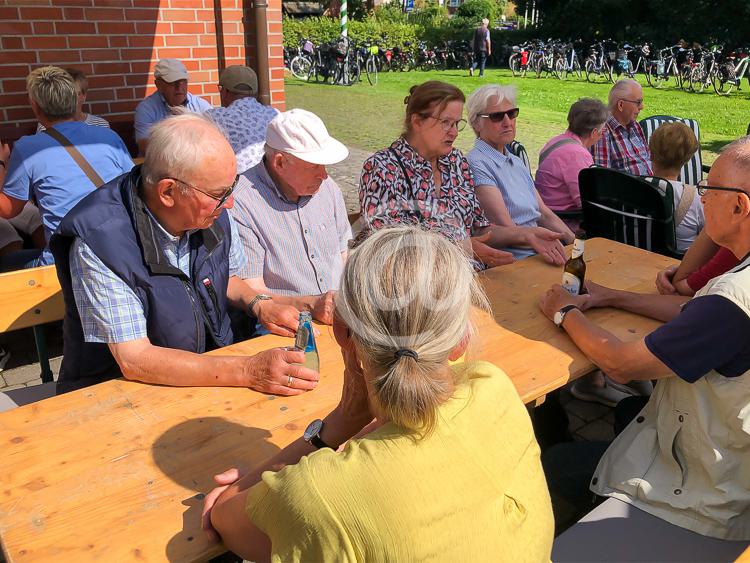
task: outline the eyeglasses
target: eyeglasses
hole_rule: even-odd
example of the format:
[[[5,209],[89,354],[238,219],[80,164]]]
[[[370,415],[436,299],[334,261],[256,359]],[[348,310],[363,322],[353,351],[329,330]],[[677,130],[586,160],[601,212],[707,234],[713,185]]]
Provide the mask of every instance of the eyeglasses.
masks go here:
[[[173,177],[165,178],[182,184],[217,201],[217,206],[213,209],[212,214],[219,210],[226,202],[232,194],[238,183],[240,175],[237,175],[233,183],[222,196],[217,197],[204,191],[193,185],[179,179]]]
[[[644,99],[635,100],[631,100],[622,98],[621,100],[635,104],[638,106],[642,106],[644,101]]]
[[[434,116],[425,114],[421,116],[424,118],[430,118],[436,120],[440,125],[445,132],[449,131],[455,126],[458,132],[462,131],[465,127],[468,122],[464,119],[460,119],[456,121],[447,119],[443,119]]]
[[[502,122],[506,116],[511,120],[516,119],[520,112],[520,108],[514,108],[506,111],[502,111],[494,112],[486,114],[478,114],[478,117],[488,118],[491,122],[496,123]]]
[[[707,180],[701,180],[697,185],[697,191],[700,196],[704,196],[707,192],[709,190],[725,191],[742,193],[750,197],[750,194],[745,190],[737,188],[725,187],[710,186],[707,184]]]

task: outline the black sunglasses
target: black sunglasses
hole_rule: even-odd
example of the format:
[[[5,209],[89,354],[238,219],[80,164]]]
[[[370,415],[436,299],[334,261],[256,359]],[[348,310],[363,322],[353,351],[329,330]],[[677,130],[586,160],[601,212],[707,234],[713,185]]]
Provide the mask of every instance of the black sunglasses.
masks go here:
[[[238,183],[240,175],[238,174],[232,184],[222,196],[216,196],[208,193],[191,184],[174,177],[166,178],[180,183],[205,195],[218,202],[212,213],[213,214],[223,206],[232,194]]]
[[[479,118],[480,117],[488,118],[491,122],[497,123],[502,122],[506,115],[511,120],[512,120],[518,117],[520,110],[519,108],[514,108],[507,111],[502,111],[485,114],[478,114]]]

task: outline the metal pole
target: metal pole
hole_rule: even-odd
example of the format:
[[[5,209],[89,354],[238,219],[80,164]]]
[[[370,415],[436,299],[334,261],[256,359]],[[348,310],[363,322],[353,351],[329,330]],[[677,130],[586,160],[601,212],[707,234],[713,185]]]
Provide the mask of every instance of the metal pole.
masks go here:
[[[528,2],[525,7],[524,16],[524,29],[526,29],[528,16]]]
[[[349,52],[348,31],[347,1],[348,0],[341,0],[340,17],[340,21],[341,37],[347,38],[346,43],[346,52],[344,62],[344,70],[342,78],[342,83],[346,85],[349,81],[348,72]]]
[[[531,24],[533,28],[535,25],[535,0],[534,0],[532,4],[531,19]]]

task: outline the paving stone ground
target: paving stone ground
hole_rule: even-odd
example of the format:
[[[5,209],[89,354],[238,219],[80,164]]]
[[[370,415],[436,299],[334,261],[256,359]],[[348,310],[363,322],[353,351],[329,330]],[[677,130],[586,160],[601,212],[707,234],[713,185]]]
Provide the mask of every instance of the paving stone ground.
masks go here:
[[[41,370],[37,360],[32,329],[26,329],[0,335],[0,346],[11,353],[11,358],[0,375],[0,391],[41,384]],[[613,420],[612,409],[602,405],[584,402],[571,396],[566,385],[561,394],[561,402],[568,413],[570,420],[569,429],[576,440],[613,440],[612,424]],[[341,187],[349,213],[359,212],[358,191],[359,176],[364,161],[372,152],[349,146],[350,152],[349,157],[341,163],[327,167],[329,174]],[[46,330],[51,368],[56,379],[59,371],[62,351],[62,322],[47,325]]]

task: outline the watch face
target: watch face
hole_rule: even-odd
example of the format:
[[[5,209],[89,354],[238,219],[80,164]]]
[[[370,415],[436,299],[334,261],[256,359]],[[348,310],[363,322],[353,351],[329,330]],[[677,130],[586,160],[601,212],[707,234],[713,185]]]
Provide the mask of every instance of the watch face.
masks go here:
[[[553,322],[559,327],[560,326],[564,318],[564,313],[563,313],[559,311],[554,314]]]
[[[310,423],[304,432],[303,436],[304,440],[309,441],[315,436],[319,434],[322,428],[323,424],[322,420],[316,419]]]

